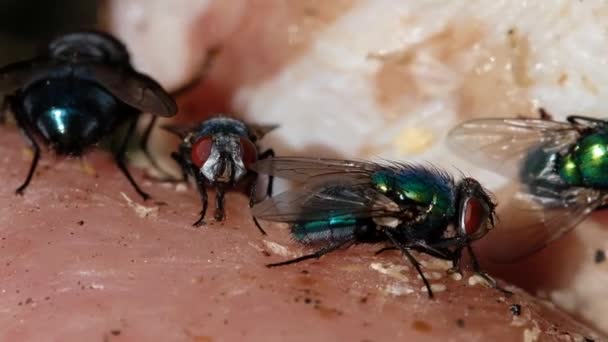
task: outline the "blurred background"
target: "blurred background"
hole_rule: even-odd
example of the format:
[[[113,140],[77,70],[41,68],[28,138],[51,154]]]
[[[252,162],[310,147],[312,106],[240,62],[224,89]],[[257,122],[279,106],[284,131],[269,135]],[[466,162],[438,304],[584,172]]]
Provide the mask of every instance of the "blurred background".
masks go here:
[[[97,24],[97,6],[100,1],[90,0],[85,1],[75,0],[41,1],[31,0],[0,0],[0,64],[8,63],[26,56],[31,56],[39,47],[41,43],[60,33],[83,28],[94,28]]]

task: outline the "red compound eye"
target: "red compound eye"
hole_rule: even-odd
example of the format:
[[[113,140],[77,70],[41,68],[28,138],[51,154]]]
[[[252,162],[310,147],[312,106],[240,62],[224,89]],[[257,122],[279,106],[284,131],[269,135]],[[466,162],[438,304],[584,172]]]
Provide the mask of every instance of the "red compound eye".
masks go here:
[[[241,155],[243,162],[247,167],[257,161],[257,148],[255,144],[249,139],[243,136],[240,140],[241,151]]]
[[[194,165],[200,168],[206,162],[210,155],[213,142],[211,136],[207,136],[199,139],[192,145],[191,154],[191,159]]]
[[[485,220],[487,215],[487,211],[478,199],[472,197],[467,200],[463,219],[464,229],[467,235],[474,235],[479,229]]]

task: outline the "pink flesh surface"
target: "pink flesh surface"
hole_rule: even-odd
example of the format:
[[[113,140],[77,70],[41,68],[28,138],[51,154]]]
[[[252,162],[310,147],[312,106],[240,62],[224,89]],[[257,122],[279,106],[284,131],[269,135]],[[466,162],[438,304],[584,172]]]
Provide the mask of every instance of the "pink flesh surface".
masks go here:
[[[348,340],[352,341],[408,339],[423,340],[450,339],[462,341],[487,340],[517,340],[537,329],[545,340],[557,340],[561,336],[590,336],[594,334],[555,309],[518,290],[511,298],[481,285],[470,286],[467,281],[471,273],[466,271],[462,280],[454,280],[442,270],[436,270],[442,277],[431,282],[446,285],[446,291],[437,291],[435,300],[428,299],[411,267],[400,275],[408,278],[407,282],[370,269],[370,263],[408,264],[395,252],[372,256],[378,246],[355,246],[320,259],[277,269],[266,269],[263,264],[286,258],[273,253],[264,240],[284,245],[289,253],[299,254],[306,251],[290,239],[282,225],[266,225],[269,236],[262,236],[251,223],[245,196],[234,192],[227,195],[227,220],[197,229],[191,226],[199,209],[198,197],[194,191],[176,191],[175,186],[142,180],[142,173],[134,168],[134,175],[155,198],[142,206],[158,208],[158,212],[141,218],[120,193],[124,193],[136,203],[142,203],[105,153],[94,152],[87,157],[97,175],[85,172],[78,160],[55,160],[46,152],[37,174],[23,198],[12,194],[29,166],[20,136],[14,128],[4,126],[0,144],[1,165],[0,204],[0,272],[3,280],[0,286],[0,340],[12,341],[145,340],[149,341],[280,340]],[[413,293],[393,296],[385,290],[391,286],[413,288]],[[522,316],[514,317],[508,309],[513,302],[522,305]],[[421,255],[422,260],[433,260]]]

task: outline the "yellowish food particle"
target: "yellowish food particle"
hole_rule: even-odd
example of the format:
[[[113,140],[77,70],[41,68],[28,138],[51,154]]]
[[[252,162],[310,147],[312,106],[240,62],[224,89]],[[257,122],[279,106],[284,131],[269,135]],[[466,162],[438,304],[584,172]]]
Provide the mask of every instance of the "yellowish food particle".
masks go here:
[[[96,172],[92,165],[90,164],[85,160],[81,160],[81,168],[84,173],[90,176],[95,176],[96,174]]]
[[[394,148],[401,154],[419,154],[424,152],[430,148],[434,141],[434,133],[428,129],[419,127],[408,127],[404,129],[394,138],[392,143]]]
[[[28,160],[32,160],[33,158],[33,153],[31,149],[27,148],[23,148],[22,150],[22,154],[24,158]]]

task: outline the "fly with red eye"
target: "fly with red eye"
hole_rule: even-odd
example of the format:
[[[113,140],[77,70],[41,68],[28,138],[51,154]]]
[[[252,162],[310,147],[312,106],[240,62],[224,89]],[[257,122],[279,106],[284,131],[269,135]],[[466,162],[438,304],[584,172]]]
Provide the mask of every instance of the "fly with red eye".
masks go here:
[[[256,188],[258,176],[256,172],[251,170],[250,166],[258,160],[274,156],[273,150],[269,149],[262,152],[257,144],[262,137],[277,127],[269,125],[265,126],[248,124],[232,118],[218,116],[192,126],[164,126],[167,130],[179,136],[182,140],[177,151],[172,154],[172,158],[178,163],[182,170],[183,180],[187,181],[188,177],[192,175],[195,180],[202,204],[200,216],[193,226],[200,226],[205,224],[204,220],[208,205],[207,186],[215,187],[216,194],[216,206],[214,217],[216,221],[223,221],[225,216],[224,203],[224,195],[226,191],[239,185],[244,184],[249,195],[249,204],[251,208],[255,203]],[[272,196],[273,177],[269,177],[266,192],[267,197]],[[255,218],[253,218],[256,225],[262,234],[266,234]]]
[[[251,167],[258,173],[280,177],[300,183],[301,187],[291,189],[254,206],[252,212],[258,219],[288,223],[295,241],[319,247],[316,251],[296,258],[269,264],[268,267],[278,267],[317,258],[349,245],[361,243],[385,243],[390,246],[379,251],[399,250],[417,271],[427,290],[429,297],[433,297],[433,292],[420,263],[410,251],[415,251],[453,262],[454,270],[460,272],[461,253],[465,248],[470,255],[473,271],[505,294],[510,293],[500,288],[492,278],[482,271],[471,246],[472,242],[483,237],[494,225],[496,205],[491,196],[475,179],[465,177],[457,181],[448,173],[438,168],[408,163],[392,162],[377,163],[362,161],[297,157],[278,157],[258,161]]]

